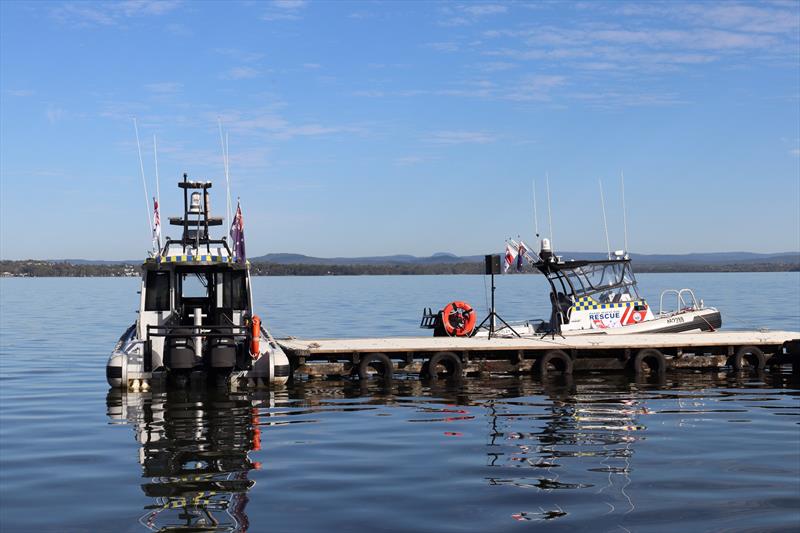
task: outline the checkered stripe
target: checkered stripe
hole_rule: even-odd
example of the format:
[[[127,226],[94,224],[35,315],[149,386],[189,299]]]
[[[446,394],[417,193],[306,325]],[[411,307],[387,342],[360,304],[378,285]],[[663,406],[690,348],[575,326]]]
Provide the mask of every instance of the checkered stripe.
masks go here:
[[[647,304],[643,301],[635,301],[601,304],[589,297],[580,297],[572,307],[572,311],[609,309],[626,308],[636,306],[643,306]]]
[[[229,257],[212,255],[185,255],[176,255],[164,257],[160,256],[156,259],[157,262],[172,263],[227,263],[233,262],[233,258]]]

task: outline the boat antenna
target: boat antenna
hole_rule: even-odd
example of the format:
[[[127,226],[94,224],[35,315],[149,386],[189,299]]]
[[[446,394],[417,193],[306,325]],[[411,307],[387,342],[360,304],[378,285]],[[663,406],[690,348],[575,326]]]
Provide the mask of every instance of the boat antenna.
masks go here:
[[[605,235],[607,247],[608,258],[611,259],[611,253],[609,235],[608,231],[606,214],[602,180],[598,179],[599,186],[600,190],[600,195],[604,226]]]
[[[622,203],[623,218],[624,238],[624,246],[626,255],[629,251],[628,246],[627,221],[627,217],[625,198],[624,173],[624,171],[621,171],[621,181]]]
[[[550,236],[551,246],[552,249],[555,249],[554,242],[554,238],[552,221],[551,210],[550,190],[549,179],[549,173],[546,172],[546,185],[547,193],[548,215],[548,220]]]
[[[538,223],[537,203],[536,198],[536,183],[535,178],[532,180],[533,202],[533,209],[535,228],[535,234],[538,241],[540,235]]]
[[[136,137],[137,145],[140,167],[141,175],[143,183],[146,211],[146,216],[150,230],[151,235],[152,234],[153,228],[152,221],[150,216],[149,201],[149,196],[147,190],[146,181],[143,166],[143,162],[142,158],[140,142],[139,138],[137,121],[134,116],[133,120]]]
[[[232,219],[233,215],[232,202],[231,198],[230,185],[230,181],[228,177],[227,182],[227,199],[228,207],[229,219]],[[226,167],[228,170],[227,174],[229,177],[229,146],[228,142],[229,138],[227,131],[225,134],[225,151]],[[237,199],[238,202],[238,196]]]
[[[224,170],[226,181],[226,197],[227,201],[226,206],[226,220],[223,227],[227,227],[227,220],[231,220],[231,211],[230,188],[229,172],[227,151],[226,148],[226,137],[223,136],[223,130],[221,120],[218,116],[218,122]]]
[[[154,133],[153,137],[154,157],[155,170],[156,178],[156,198],[158,203],[159,211],[161,207],[160,192],[160,183],[158,166],[157,153],[157,145],[156,136]],[[159,231],[158,238],[158,242],[159,250],[161,247],[161,235]],[[160,216],[160,211],[158,215]]]

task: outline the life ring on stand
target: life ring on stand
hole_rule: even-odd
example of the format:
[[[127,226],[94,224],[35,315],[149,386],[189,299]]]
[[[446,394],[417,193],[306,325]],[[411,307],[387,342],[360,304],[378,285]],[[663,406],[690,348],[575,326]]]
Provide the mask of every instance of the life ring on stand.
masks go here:
[[[468,303],[461,301],[455,301],[448,304],[441,312],[442,325],[448,336],[462,337],[471,335],[476,325],[477,316],[473,309]]]
[[[261,322],[259,316],[255,315],[252,320],[251,327],[251,331],[250,354],[254,359],[259,357],[260,353],[260,348],[259,341],[261,334]]]

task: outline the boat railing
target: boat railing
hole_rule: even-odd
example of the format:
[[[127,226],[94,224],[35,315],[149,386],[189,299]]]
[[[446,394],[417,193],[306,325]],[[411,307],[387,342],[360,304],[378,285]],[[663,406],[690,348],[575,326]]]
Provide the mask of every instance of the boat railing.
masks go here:
[[[244,338],[250,335],[249,328],[243,326],[227,325],[172,325],[168,326],[160,325],[147,325],[147,337],[148,341],[152,337],[177,338],[192,338],[200,336],[208,338],[222,338],[239,337]]]
[[[696,310],[703,306],[699,305],[692,289],[686,288],[681,289],[669,289],[662,291],[660,298],[659,312],[659,316],[666,316],[676,314],[682,311]],[[668,296],[675,295],[675,309],[665,309],[664,305],[665,297],[670,297]]]

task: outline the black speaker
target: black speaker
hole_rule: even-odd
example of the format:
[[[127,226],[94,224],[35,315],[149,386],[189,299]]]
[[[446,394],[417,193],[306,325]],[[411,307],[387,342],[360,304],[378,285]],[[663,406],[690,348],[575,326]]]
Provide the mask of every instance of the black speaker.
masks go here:
[[[488,275],[497,274],[501,274],[501,260],[500,255],[485,255],[485,274]]]

